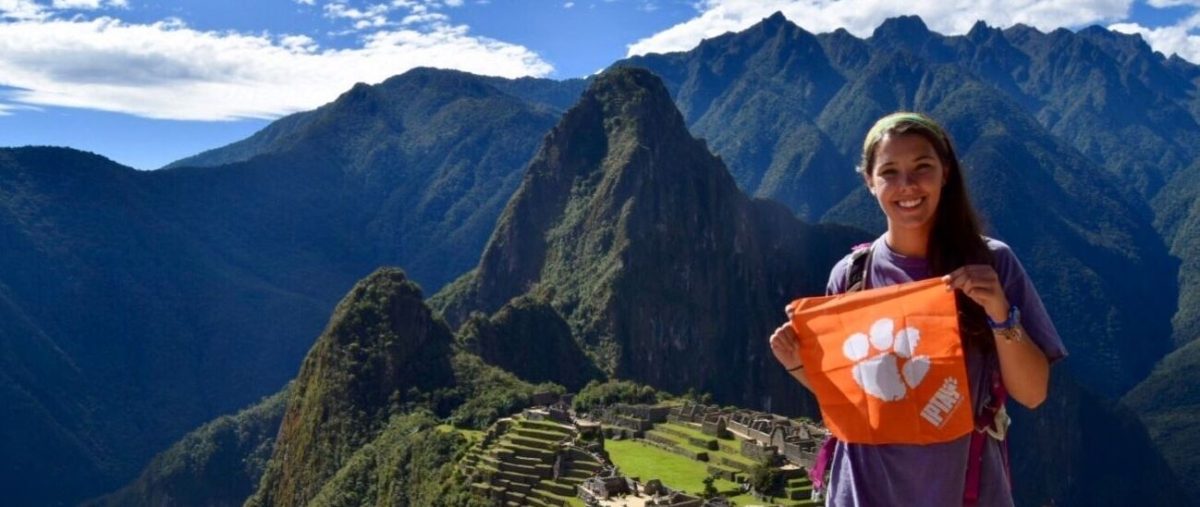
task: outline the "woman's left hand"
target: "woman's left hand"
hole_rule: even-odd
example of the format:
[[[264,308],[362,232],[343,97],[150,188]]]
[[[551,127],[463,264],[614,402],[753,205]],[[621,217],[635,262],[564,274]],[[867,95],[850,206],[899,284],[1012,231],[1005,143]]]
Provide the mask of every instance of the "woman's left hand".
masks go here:
[[[956,289],[960,290],[979,305],[983,307],[993,321],[1000,322],[1007,320],[1010,307],[997,273],[991,265],[965,265],[942,277],[943,282],[947,284],[947,290]]]

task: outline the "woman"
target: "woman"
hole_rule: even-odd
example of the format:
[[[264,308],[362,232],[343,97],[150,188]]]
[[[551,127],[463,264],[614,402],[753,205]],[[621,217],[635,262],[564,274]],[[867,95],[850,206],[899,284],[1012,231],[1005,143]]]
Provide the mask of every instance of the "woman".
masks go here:
[[[1003,401],[1006,395],[1027,407],[1036,408],[1046,398],[1050,364],[1067,355],[1063,345],[1023,267],[1006,244],[982,236],[979,223],[969,201],[959,161],[943,128],[924,115],[902,112],[883,117],[870,129],[864,141],[859,174],[887,217],[887,231],[864,251],[847,256],[832,269],[826,293],[846,293],[853,278],[868,289],[940,276],[949,290],[958,290],[961,331],[978,431],[950,442],[928,445],[870,445],[835,442],[826,504],[835,506],[958,505],[1008,506],[1013,504],[1002,440],[1005,428],[992,428],[995,435],[989,438],[985,422],[1003,419]],[[789,322],[773,333],[769,342],[777,360],[800,383],[809,387],[796,350],[796,335]]]

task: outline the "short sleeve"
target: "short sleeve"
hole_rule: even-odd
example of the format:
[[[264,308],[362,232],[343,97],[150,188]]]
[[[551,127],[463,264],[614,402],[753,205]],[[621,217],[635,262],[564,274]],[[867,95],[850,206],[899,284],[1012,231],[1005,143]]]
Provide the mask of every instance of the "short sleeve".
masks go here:
[[[847,274],[851,263],[852,254],[844,257],[834,265],[831,271],[829,279],[827,283],[826,292],[826,296],[840,294],[846,291]]]
[[[994,259],[994,265],[1003,285],[1006,296],[1010,303],[1019,308],[1022,326],[1033,341],[1043,351],[1051,365],[1069,355],[1056,329],[1053,324],[1037,291],[1020,262],[1009,246],[1002,242],[989,238],[987,242]]]

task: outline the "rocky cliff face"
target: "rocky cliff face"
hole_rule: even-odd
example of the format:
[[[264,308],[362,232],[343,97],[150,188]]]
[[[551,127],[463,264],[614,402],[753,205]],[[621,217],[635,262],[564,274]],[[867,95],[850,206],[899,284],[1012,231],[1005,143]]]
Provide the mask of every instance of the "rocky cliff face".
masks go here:
[[[782,308],[793,296],[822,293],[829,267],[865,235],[844,228],[805,225],[778,204],[751,200],[739,191],[720,160],[709,153],[704,143],[691,137],[660,79],[643,70],[619,69],[601,75],[547,137],[505,211],[476,269],[432,299],[453,323],[461,323],[469,311],[494,312],[514,297],[531,293],[548,301],[570,325],[573,335],[605,372],[678,392],[692,388],[714,393],[720,401],[798,408],[805,400],[778,370],[765,346],[768,331],[783,320]]]

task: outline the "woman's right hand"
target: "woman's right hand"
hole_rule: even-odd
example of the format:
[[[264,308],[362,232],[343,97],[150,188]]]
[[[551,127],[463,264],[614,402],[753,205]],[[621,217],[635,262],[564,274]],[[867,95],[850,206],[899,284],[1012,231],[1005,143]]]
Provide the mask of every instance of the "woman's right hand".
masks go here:
[[[794,329],[790,321],[778,327],[771,336],[769,340],[771,349],[777,361],[786,369],[790,370],[794,369],[802,364],[797,353],[797,348],[798,340]]]

